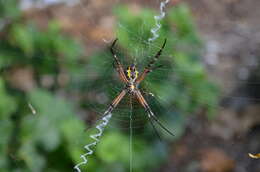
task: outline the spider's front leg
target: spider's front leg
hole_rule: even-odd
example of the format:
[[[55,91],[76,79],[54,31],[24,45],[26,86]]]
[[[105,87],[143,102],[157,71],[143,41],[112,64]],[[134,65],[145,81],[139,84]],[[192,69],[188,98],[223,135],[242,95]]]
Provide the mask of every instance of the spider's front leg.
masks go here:
[[[161,123],[159,119],[155,116],[150,107],[144,98],[139,90],[137,89],[135,93],[136,96],[141,105],[146,109],[144,110],[148,113],[148,117],[150,121],[151,119],[155,121],[158,125],[168,133],[173,136],[175,135]]]
[[[125,75],[123,67],[118,58],[115,52],[114,51],[114,47],[118,39],[115,39],[112,44],[110,48],[111,54],[113,55],[116,66],[116,69],[122,82],[127,83],[128,81],[126,75]]]
[[[167,39],[166,38],[162,46],[155,56],[154,56],[153,60],[149,62],[149,64],[145,68],[143,72],[139,77],[136,82],[138,84],[144,80],[144,79],[147,75],[147,74],[153,70],[153,68],[152,68],[155,62],[157,61],[161,54],[166,44]]]

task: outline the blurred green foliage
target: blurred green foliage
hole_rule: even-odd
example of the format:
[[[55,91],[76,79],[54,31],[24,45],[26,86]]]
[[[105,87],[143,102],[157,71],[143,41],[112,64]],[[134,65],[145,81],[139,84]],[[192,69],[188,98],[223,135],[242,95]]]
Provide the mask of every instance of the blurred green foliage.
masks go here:
[[[78,117],[76,109],[84,109],[88,116],[95,110],[102,114],[110,102],[118,93],[123,86],[118,81],[111,56],[107,50],[101,50],[92,56],[85,62],[80,61],[83,54],[83,46],[78,42],[61,33],[58,22],[51,21],[46,29],[40,29],[32,22],[23,20],[15,0],[0,1],[0,13],[2,26],[0,32],[0,94],[1,98],[0,105],[0,157],[0,168],[2,172],[19,171],[23,172],[30,171],[36,172],[45,171],[51,172],[58,171],[71,171],[75,164],[81,162],[80,155],[85,153],[84,145],[91,142],[89,135],[97,130],[85,132],[86,124]],[[146,42],[151,35],[150,30],[154,25],[153,17],[156,13],[150,9],[142,9],[138,14],[134,14],[127,6],[118,6],[113,10],[118,19],[118,23],[116,32],[119,39],[117,49],[121,59],[125,65],[134,61],[131,57],[135,57],[138,64],[145,65],[159,49],[165,37],[167,39],[167,45],[158,63],[164,65],[148,77],[141,87],[153,93],[155,97],[147,97],[152,108],[161,119],[167,119],[166,125],[176,133],[177,138],[165,137],[170,140],[179,138],[185,129],[185,114],[192,114],[203,108],[207,109],[207,114],[212,115],[217,102],[218,89],[207,78],[206,73],[200,61],[200,55],[202,46],[191,18],[191,14],[185,4],[168,10],[166,18],[162,21],[161,36],[155,43]],[[104,133],[94,155],[90,158],[88,164],[82,168],[91,171],[129,171],[129,137],[128,132],[123,132],[118,128],[112,128]],[[143,124],[143,134],[138,133],[133,142],[133,169],[137,172],[156,170],[167,157],[167,145],[159,142],[146,119]],[[25,82],[32,82],[35,87],[28,89],[23,89],[10,81],[12,70],[21,69],[32,69],[33,80]],[[59,77],[65,73],[71,80],[61,85]],[[43,81],[46,76],[50,77],[54,82],[46,86]],[[103,102],[96,98],[101,94],[106,96],[108,101]],[[66,97],[72,96],[78,95],[76,103]],[[36,109],[36,115],[32,114],[29,103]],[[137,113],[145,117],[145,112],[141,109]],[[121,111],[115,111],[115,116],[125,112]],[[119,126],[130,127],[124,124],[114,124]],[[127,117],[130,111],[126,109]],[[140,71],[144,66],[139,66]]]
[[[181,5],[167,11],[166,18],[162,22],[162,27],[159,33],[161,36],[156,42],[151,45],[147,40],[151,35],[150,30],[154,25],[153,17],[155,13],[148,9],[143,10],[137,15],[130,15],[130,11],[127,7],[117,8],[116,11],[119,17],[119,26],[117,32],[117,34],[120,39],[120,43],[129,53],[136,57],[135,52],[143,52],[143,54],[138,54],[137,61],[147,64],[152,57],[151,56],[157,52],[163,43],[163,39],[167,38],[167,43],[159,63],[163,65],[162,69],[158,69],[154,72],[155,77],[151,76],[150,80],[148,79],[151,86],[150,90],[160,96],[167,101],[168,108],[175,104],[176,109],[181,110],[182,113],[191,114],[195,112],[198,108],[205,107],[208,111],[207,115],[213,115],[218,101],[217,97],[218,93],[217,87],[207,79],[206,72],[202,64],[200,59],[202,47],[202,43],[197,34],[193,23],[191,19],[191,15],[186,5]],[[141,29],[135,26],[142,26]],[[157,79],[153,81],[154,77]]]

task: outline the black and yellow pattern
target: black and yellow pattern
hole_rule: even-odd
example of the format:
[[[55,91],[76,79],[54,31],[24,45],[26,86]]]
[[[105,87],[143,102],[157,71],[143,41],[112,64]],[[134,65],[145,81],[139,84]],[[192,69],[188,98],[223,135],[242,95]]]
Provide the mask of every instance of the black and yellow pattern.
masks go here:
[[[106,114],[112,112],[113,110],[127,93],[132,95],[136,97],[139,102],[144,108],[147,113],[148,117],[148,118],[154,129],[156,130],[154,126],[153,121],[156,123],[163,129],[170,134],[174,136],[174,134],[164,126],[154,114],[138,88],[138,86],[145,78],[148,73],[152,71],[152,67],[156,61],[157,61],[160,56],[162,51],[164,48],[166,44],[166,38],[162,46],[155,56],[153,60],[149,63],[140,76],[137,74],[139,73],[134,64],[130,65],[132,66],[127,67],[126,71],[123,70],[123,67],[120,62],[117,56],[114,52],[114,47],[117,40],[118,39],[115,39],[111,46],[110,50],[114,58],[119,76],[122,82],[123,82],[127,85],[125,87],[118,96],[114,99],[106,112]],[[158,134],[157,130],[156,133]]]

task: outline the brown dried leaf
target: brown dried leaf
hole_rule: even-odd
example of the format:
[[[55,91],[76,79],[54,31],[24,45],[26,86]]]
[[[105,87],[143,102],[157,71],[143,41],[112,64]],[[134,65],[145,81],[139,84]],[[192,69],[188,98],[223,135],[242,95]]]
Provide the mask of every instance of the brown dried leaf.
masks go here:
[[[28,91],[34,88],[35,86],[35,82],[33,78],[33,70],[31,68],[27,67],[17,67],[12,69],[7,73],[6,77],[12,87],[23,91]]]
[[[233,170],[235,166],[235,164],[234,160],[232,160],[230,156],[222,150],[217,148],[212,148],[208,149],[204,149],[201,154],[201,163],[200,161],[202,171],[207,172],[228,172]]]

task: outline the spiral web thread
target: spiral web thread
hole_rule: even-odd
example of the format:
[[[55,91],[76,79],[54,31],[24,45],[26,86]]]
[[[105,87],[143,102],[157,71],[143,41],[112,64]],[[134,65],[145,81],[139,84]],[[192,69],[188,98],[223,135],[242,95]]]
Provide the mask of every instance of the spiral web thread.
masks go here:
[[[153,35],[152,37],[148,39],[149,42],[153,41],[159,37],[159,34],[157,32],[160,30],[161,26],[160,21],[165,17],[165,13],[164,9],[167,3],[169,3],[170,0],[166,0],[160,3],[160,15],[156,16],[154,16],[155,22],[155,28],[154,26],[151,30],[152,35]]]
[[[105,115],[101,120],[102,122],[95,127],[99,132],[97,134],[93,134],[89,136],[94,140],[92,143],[91,143],[84,146],[84,147],[87,151],[86,153],[81,155],[80,157],[81,157],[83,161],[77,164],[77,165],[73,168],[77,170],[77,172],[81,172],[80,167],[82,165],[87,164],[88,160],[87,157],[93,154],[93,148],[90,147],[96,146],[99,141],[100,141],[99,138],[100,137],[102,136],[103,132],[109,121],[112,116],[112,113],[107,111],[103,114]]]

